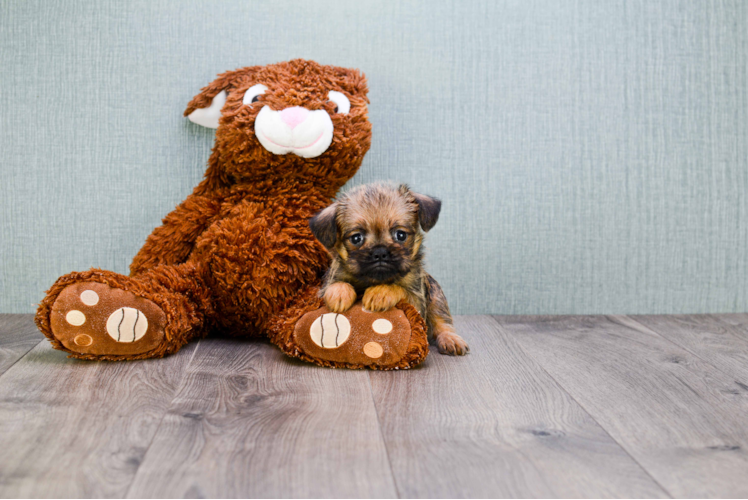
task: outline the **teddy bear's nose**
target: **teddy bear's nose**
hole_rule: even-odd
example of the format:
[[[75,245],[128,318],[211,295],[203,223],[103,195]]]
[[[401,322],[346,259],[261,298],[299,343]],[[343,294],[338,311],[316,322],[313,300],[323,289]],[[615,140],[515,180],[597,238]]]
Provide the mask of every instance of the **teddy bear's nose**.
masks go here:
[[[296,126],[305,121],[309,112],[306,108],[295,106],[296,107],[287,108],[281,111],[280,114],[281,119],[293,130]]]

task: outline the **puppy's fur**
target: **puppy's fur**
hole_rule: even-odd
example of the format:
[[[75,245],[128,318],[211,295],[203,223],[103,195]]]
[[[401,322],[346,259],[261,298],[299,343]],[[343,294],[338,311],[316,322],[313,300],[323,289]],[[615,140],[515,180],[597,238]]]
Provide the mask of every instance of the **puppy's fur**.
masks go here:
[[[463,355],[469,351],[467,343],[455,332],[447,301],[440,286],[423,268],[423,235],[437,223],[441,205],[440,200],[413,192],[406,185],[372,184],[356,188],[341,197],[337,202],[318,213],[310,221],[310,227],[314,235],[332,254],[333,260],[321,292],[327,306],[332,311],[341,313],[349,309],[362,294],[363,307],[371,311],[386,311],[404,299],[415,307],[426,321],[430,338],[434,339],[442,354]]]

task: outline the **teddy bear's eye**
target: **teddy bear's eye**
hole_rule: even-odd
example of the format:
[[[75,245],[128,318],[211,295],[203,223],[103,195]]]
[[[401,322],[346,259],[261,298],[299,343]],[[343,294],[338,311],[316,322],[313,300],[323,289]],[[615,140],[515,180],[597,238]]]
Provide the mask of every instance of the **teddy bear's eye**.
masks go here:
[[[250,105],[258,101],[260,95],[264,94],[267,89],[265,85],[260,84],[256,84],[248,89],[245,94],[243,98],[243,104]]]
[[[329,100],[336,104],[335,113],[345,114],[349,113],[351,107],[349,99],[342,93],[337,91],[330,91],[328,96]]]

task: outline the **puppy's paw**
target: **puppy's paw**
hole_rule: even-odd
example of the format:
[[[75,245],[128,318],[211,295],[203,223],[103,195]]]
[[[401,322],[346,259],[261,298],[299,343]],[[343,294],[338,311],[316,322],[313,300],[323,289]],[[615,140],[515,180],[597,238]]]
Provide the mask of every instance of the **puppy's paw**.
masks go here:
[[[325,304],[330,311],[336,313],[342,313],[350,309],[356,301],[357,295],[354,289],[349,283],[341,282],[336,282],[327,287],[323,297]]]
[[[469,351],[468,344],[459,335],[452,333],[441,333],[436,339],[438,349],[441,354],[454,355],[466,355]]]
[[[362,301],[364,308],[372,312],[383,312],[392,308],[401,300],[405,298],[405,292],[401,287],[394,285],[378,285],[368,288],[365,292]]]

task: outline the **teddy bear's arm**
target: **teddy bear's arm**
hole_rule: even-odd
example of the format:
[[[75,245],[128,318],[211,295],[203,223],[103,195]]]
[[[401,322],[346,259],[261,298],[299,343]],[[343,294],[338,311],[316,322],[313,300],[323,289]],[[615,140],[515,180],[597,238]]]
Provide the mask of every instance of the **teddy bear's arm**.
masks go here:
[[[179,264],[185,262],[193,248],[196,240],[207,228],[219,213],[221,205],[219,200],[209,197],[192,194],[173,211],[164,218],[161,226],[155,228],[131,263],[130,268],[130,275],[134,276],[161,264]]]

